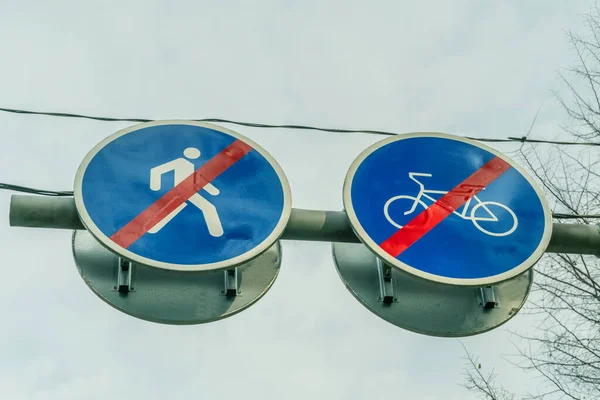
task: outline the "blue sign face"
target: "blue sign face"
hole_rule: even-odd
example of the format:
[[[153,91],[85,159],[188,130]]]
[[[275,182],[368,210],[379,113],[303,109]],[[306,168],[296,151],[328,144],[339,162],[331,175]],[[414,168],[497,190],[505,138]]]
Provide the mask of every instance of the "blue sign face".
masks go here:
[[[353,227],[361,239],[381,258],[390,264],[427,279],[449,284],[484,285],[502,281],[517,275],[529,268],[540,258],[548,244],[551,233],[551,214],[540,190],[524,171],[498,152],[481,144],[444,134],[409,134],[391,138],[376,144],[361,154],[350,168],[344,189],[344,204]]]
[[[290,189],[282,170],[268,153],[249,140],[230,130],[206,124],[184,121],[165,121],[138,125],[112,135],[95,147],[87,156],[78,170],[75,185],[75,198],[78,211],[85,226],[100,242],[124,258],[147,265],[168,269],[193,271],[219,269],[237,265],[258,255],[273,245],[282,233],[291,212]]]

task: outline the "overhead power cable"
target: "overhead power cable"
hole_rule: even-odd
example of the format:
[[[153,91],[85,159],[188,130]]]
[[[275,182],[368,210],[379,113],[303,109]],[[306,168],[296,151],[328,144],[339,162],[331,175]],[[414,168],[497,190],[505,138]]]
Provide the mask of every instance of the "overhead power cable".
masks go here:
[[[64,197],[73,196],[73,191],[55,191],[39,189],[16,185],[3,183],[0,183],[0,189],[8,190],[27,193],[36,194],[46,196]]]
[[[69,197],[73,196],[73,191],[55,191],[38,189],[22,186],[4,183],[0,183],[0,189],[22,192],[46,196],[65,197]],[[571,214],[555,213],[552,218],[561,219],[600,219],[600,214],[596,214],[580,215]]]
[[[596,214],[578,214],[574,215],[574,214],[553,213],[552,216],[556,219],[591,219],[600,218],[600,215]]]
[[[306,125],[284,124],[266,124],[260,123],[239,121],[217,118],[204,118],[202,119],[192,119],[192,121],[204,122],[227,123],[243,126],[258,128],[271,128],[290,129],[311,130],[336,133],[358,133],[375,134],[393,136],[399,134],[395,132],[367,129],[348,129],[328,128]],[[80,114],[57,112],[36,111],[7,108],[0,108],[0,111],[10,113],[32,115],[38,115],[56,117],[85,119],[108,122],[149,122],[154,121],[151,119],[129,117],[125,118],[86,115]],[[576,142],[558,141],[535,139],[530,139],[525,136],[521,137],[495,138],[467,137],[465,138],[485,142],[504,142],[539,143],[563,145],[577,145],[600,146],[600,142]]]

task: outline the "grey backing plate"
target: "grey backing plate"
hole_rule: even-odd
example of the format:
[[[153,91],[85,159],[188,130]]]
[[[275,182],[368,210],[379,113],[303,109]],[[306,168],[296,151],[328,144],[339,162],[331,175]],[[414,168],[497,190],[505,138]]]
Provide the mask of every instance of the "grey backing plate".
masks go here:
[[[379,300],[380,295],[376,256],[362,244],[342,243],[333,243],[332,248],[337,271],[347,288],[367,309],[392,324],[411,331],[428,335],[442,337],[459,337],[480,334],[498,327],[514,316],[523,306],[531,288],[533,273],[531,269],[507,281],[494,285],[498,307],[485,311],[480,304],[479,288],[470,286],[445,285],[428,281],[417,277],[396,268],[392,268],[392,279],[396,301],[388,305]]]
[[[134,290],[126,294],[119,293],[116,288],[119,257],[105,248],[87,231],[74,231],[72,244],[75,261],[80,275],[93,292],[106,302],[118,310],[140,319],[167,324],[198,324],[226,318],[251,306],[269,290],[278,274],[281,262],[281,244],[277,242],[262,254],[251,261],[238,267],[238,287],[241,294],[233,297],[228,297],[222,294],[224,287],[224,270],[202,272],[174,271],[134,264],[131,286]]]

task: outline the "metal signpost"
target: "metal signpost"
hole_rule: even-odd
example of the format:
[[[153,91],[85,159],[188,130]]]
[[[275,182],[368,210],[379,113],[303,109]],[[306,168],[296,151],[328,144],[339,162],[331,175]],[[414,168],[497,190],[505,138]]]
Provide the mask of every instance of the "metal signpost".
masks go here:
[[[490,147],[463,138],[437,133],[414,133],[388,138],[366,149],[353,163],[348,172],[343,193],[344,206],[350,222],[357,235],[374,256],[369,258],[362,247],[334,244],[334,255],[340,275],[352,293],[367,307],[390,322],[418,332],[441,336],[464,336],[491,329],[511,318],[525,301],[531,281],[531,268],[543,254],[550,241],[552,226],[551,213],[541,191],[527,173],[505,156]],[[362,267],[355,264],[357,259],[364,259]],[[371,284],[370,289],[363,288],[367,279]]]
[[[204,123],[184,121],[161,121],[137,125],[118,132],[102,141],[90,151],[77,171],[74,188],[74,199],[78,214],[87,232],[74,233],[73,250],[76,263],[84,280],[97,295],[118,309],[139,318],[165,323],[180,324],[207,322],[228,316],[251,305],[269,289],[277,276],[281,260],[281,249],[278,241],[288,221],[291,211],[291,197],[289,185],[283,171],[269,154],[252,141],[230,130]]]
[[[94,293],[117,309],[138,318],[168,324],[202,323],[230,316],[254,304],[272,286],[281,265],[280,239],[333,242],[333,255],[338,273],[351,293],[372,312],[397,326],[433,336],[465,336],[485,332],[506,322],[520,310],[530,290],[534,265],[545,251],[600,255],[600,229],[594,225],[552,224],[550,211],[540,190],[524,170],[496,150],[470,140],[440,133],[413,133],[388,138],[366,149],[353,163],[347,175],[343,193],[345,212],[291,209],[290,186],[276,161],[255,143],[231,130],[203,123],[184,121],[160,121],[137,125],[115,133],[93,148],[83,161],[76,175],[73,199],[17,195],[11,196],[10,226],[73,229],[73,253],[79,273]]]

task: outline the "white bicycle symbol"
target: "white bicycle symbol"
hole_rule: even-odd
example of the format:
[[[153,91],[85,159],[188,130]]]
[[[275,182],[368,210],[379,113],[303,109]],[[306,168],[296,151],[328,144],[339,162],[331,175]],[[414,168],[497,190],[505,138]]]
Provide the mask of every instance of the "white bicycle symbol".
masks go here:
[[[462,212],[453,211],[454,214],[465,220],[470,220],[477,229],[486,234],[499,237],[512,234],[516,229],[518,225],[518,220],[515,214],[510,208],[503,204],[491,201],[482,201],[475,195],[468,199],[464,204]],[[404,215],[408,215],[416,211],[418,205],[422,206],[425,211],[428,207],[422,199],[424,198],[434,202],[438,201],[428,194],[438,194],[445,195],[449,191],[433,190],[426,190],[423,183],[419,182],[415,177],[432,177],[432,174],[426,173],[408,172],[409,178],[418,184],[420,189],[417,196],[403,195],[394,196],[387,201],[384,206],[384,215],[389,222],[398,229],[404,228],[389,216],[389,208],[391,204],[402,199],[406,199],[411,201],[412,205],[409,210],[404,212]],[[498,233],[487,230],[482,227],[478,222],[499,222],[498,217],[487,207],[496,206],[506,211],[512,220],[512,225],[507,231]],[[476,216],[477,211],[481,208],[486,212],[488,216]],[[463,187],[468,192],[461,192],[461,194],[471,194],[475,188],[471,188]],[[478,203],[471,208],[469,216],[467,213],[473,199]]]

